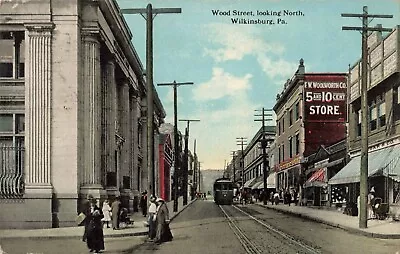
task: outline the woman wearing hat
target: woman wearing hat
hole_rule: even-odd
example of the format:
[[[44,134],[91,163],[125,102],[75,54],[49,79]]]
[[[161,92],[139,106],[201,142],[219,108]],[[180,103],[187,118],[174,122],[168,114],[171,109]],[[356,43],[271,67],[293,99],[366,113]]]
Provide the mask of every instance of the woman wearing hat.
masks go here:
[[[173,237],[172,236],[169,226],[169,212],[166,204],[164,200],[160,198],[156,198],[156,202],[158,206],[157,208],[156,223],[156,233],[155,242],[159,244],[159,243],[167,241],[171,241]]]
[[[103,214],[101,209],[97,206],[97,200],[93,198],[93,199],[90,200],[90,212],[87,217],[89,224],[87,230],[87,245],[91,252],[95,251],[95,253],[99,253],[100,250],[104,250],[104,242],[103,227],[101,219],[103,218]]]

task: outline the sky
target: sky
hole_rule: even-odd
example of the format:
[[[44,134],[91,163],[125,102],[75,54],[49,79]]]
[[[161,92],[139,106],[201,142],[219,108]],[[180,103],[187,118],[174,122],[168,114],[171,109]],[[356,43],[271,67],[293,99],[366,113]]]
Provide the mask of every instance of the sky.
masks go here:
[[[388,19],[374,19],[369,22],[370,27],[379,24],[388,29],[400,24],[400,0],[208,0],[156,0],[152,1],[132,0],[117,0],[121,9],[132,8],[145,8],[150,2],[153,8],[182,8],[182,14],[158,14],[153,20],[153,49],[154,57],[153,78],[157,91],[167,115],[165,122],[174,124],[173,95],[173,86],[157,86],[158,83],[181,82],[193,82],[193,85],[179,86],[177,90],[178,98],[177,119],[199,119],[201,122],[190,122],[189,150],[194,150],[194,140],[196,140],[196,152],[201,163],[201,169],[223,169],[232,158],[231,152],[240,149],[235,138],[246,137],[249,143],[261,126],[261,122],[255,121],[255,110],[273,108],[276,101],[276,94],[282,91],[284,83],[293,76],[299,64],[299,60],[303,57],[306,72],[347,72],[349,65],[353,65],[361,56],[361,34],[357,31],[342,31],[342,26],[362,26],[360,18],[342,18],[340,13],[362,13],[363,6],[368,6],[368,14],[390,14],[395,17]],[[133,35],[132,42],[144,66],[146,65],[146,21],[140,14],[124,14],[125,19]],[[266,20],[266,24],[238,24],[249,20]],[[187,122],[178,122],[179,131],[184,132]],[[265,125],[275,125],[274,118]],[[249,15],[238,15],[241,12]]]

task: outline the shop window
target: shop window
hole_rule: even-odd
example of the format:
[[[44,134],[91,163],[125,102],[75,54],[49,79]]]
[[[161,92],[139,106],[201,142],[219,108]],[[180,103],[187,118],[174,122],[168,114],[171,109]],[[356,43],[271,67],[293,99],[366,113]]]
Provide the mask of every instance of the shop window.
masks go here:
[[[13,32],[7,31],[9,32],[0,32],[0,78],[13,78],[15,79],[24,77],[24,64],[25,60],[24,49],[25,45],[24,40],[24,32]]]

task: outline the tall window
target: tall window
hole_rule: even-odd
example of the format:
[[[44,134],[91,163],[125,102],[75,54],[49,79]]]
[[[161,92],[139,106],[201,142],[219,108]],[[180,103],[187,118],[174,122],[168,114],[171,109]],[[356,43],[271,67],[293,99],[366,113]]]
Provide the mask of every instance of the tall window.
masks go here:
[[[393,88],[393,115],[394,121],[400,120],[400,86]]]
[[[285,131],[285,120],[283,115],[282,120],[282,133],[286,132]]]
[[[295,153],[296,155],[299,154],[300,150],[300,143],[299,134],[300,133],[296,134],[295,143],[296,141],[295,149]]]
[[[377,108],[375,104],[372,104],[369,108],[369,114],[370,122],[369,126],[371,131],[375,130],[377,127]]]
[[[295,106],[295,120],[298,120],[300,115],[299,108],[299,102],[297,102]]]
[[[293,110],[290,110],[289,113],[289,126],[292,126],[293,122]]]
[[[280,136],[281,132],[281,123],[282,122],[278,121],[278,136]]]
[[[281,147],[282,155],[282,161],[286,160],[285,159],[285,147],[283,143]]]
[[[289,158],[292,158],[293,156],[293,139],[291,136],[289,139]]]
[[[278,150],[278,162],[280,163],[282,158],[281,157],[281,148],[279,145]]]
[[[378,117],[378,123],[379,127],[382,127],[386,125],[386,118],[385,116],[386,112],[385,101],[381,102],[377,107],[378,113],[377,111]]]
[[[25,45],[24,40],[24,32],[0,32],[0,78],[11,78],[15,79],[24,77],[24,64],[25,60],[24,49]]]
[[[361,118],[362,120],[361,110],[358,110],[357,115],[356,113],[357,117],[357,135],[360,136],[361,136]]]
[[[0,197],[10,198],[19,196],[23,194],[23,188],[24,182],[23,178],[24,166],[24,141],[25,119],[23,114],[0,114],[0,181],[1,185],[0,192]]]

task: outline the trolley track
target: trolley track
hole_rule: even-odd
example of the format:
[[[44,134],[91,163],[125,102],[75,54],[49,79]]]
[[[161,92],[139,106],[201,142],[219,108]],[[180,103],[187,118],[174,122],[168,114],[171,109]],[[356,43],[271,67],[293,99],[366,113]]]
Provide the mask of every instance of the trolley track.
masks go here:
[[[219,206],[228,221],[228,223],[234,233],[237,237],[247,253],[255,254],[262,253],[321,253],[320,251],[300,241],[267,223],[264,221],[254,216],[234,205],[230,206]]]

